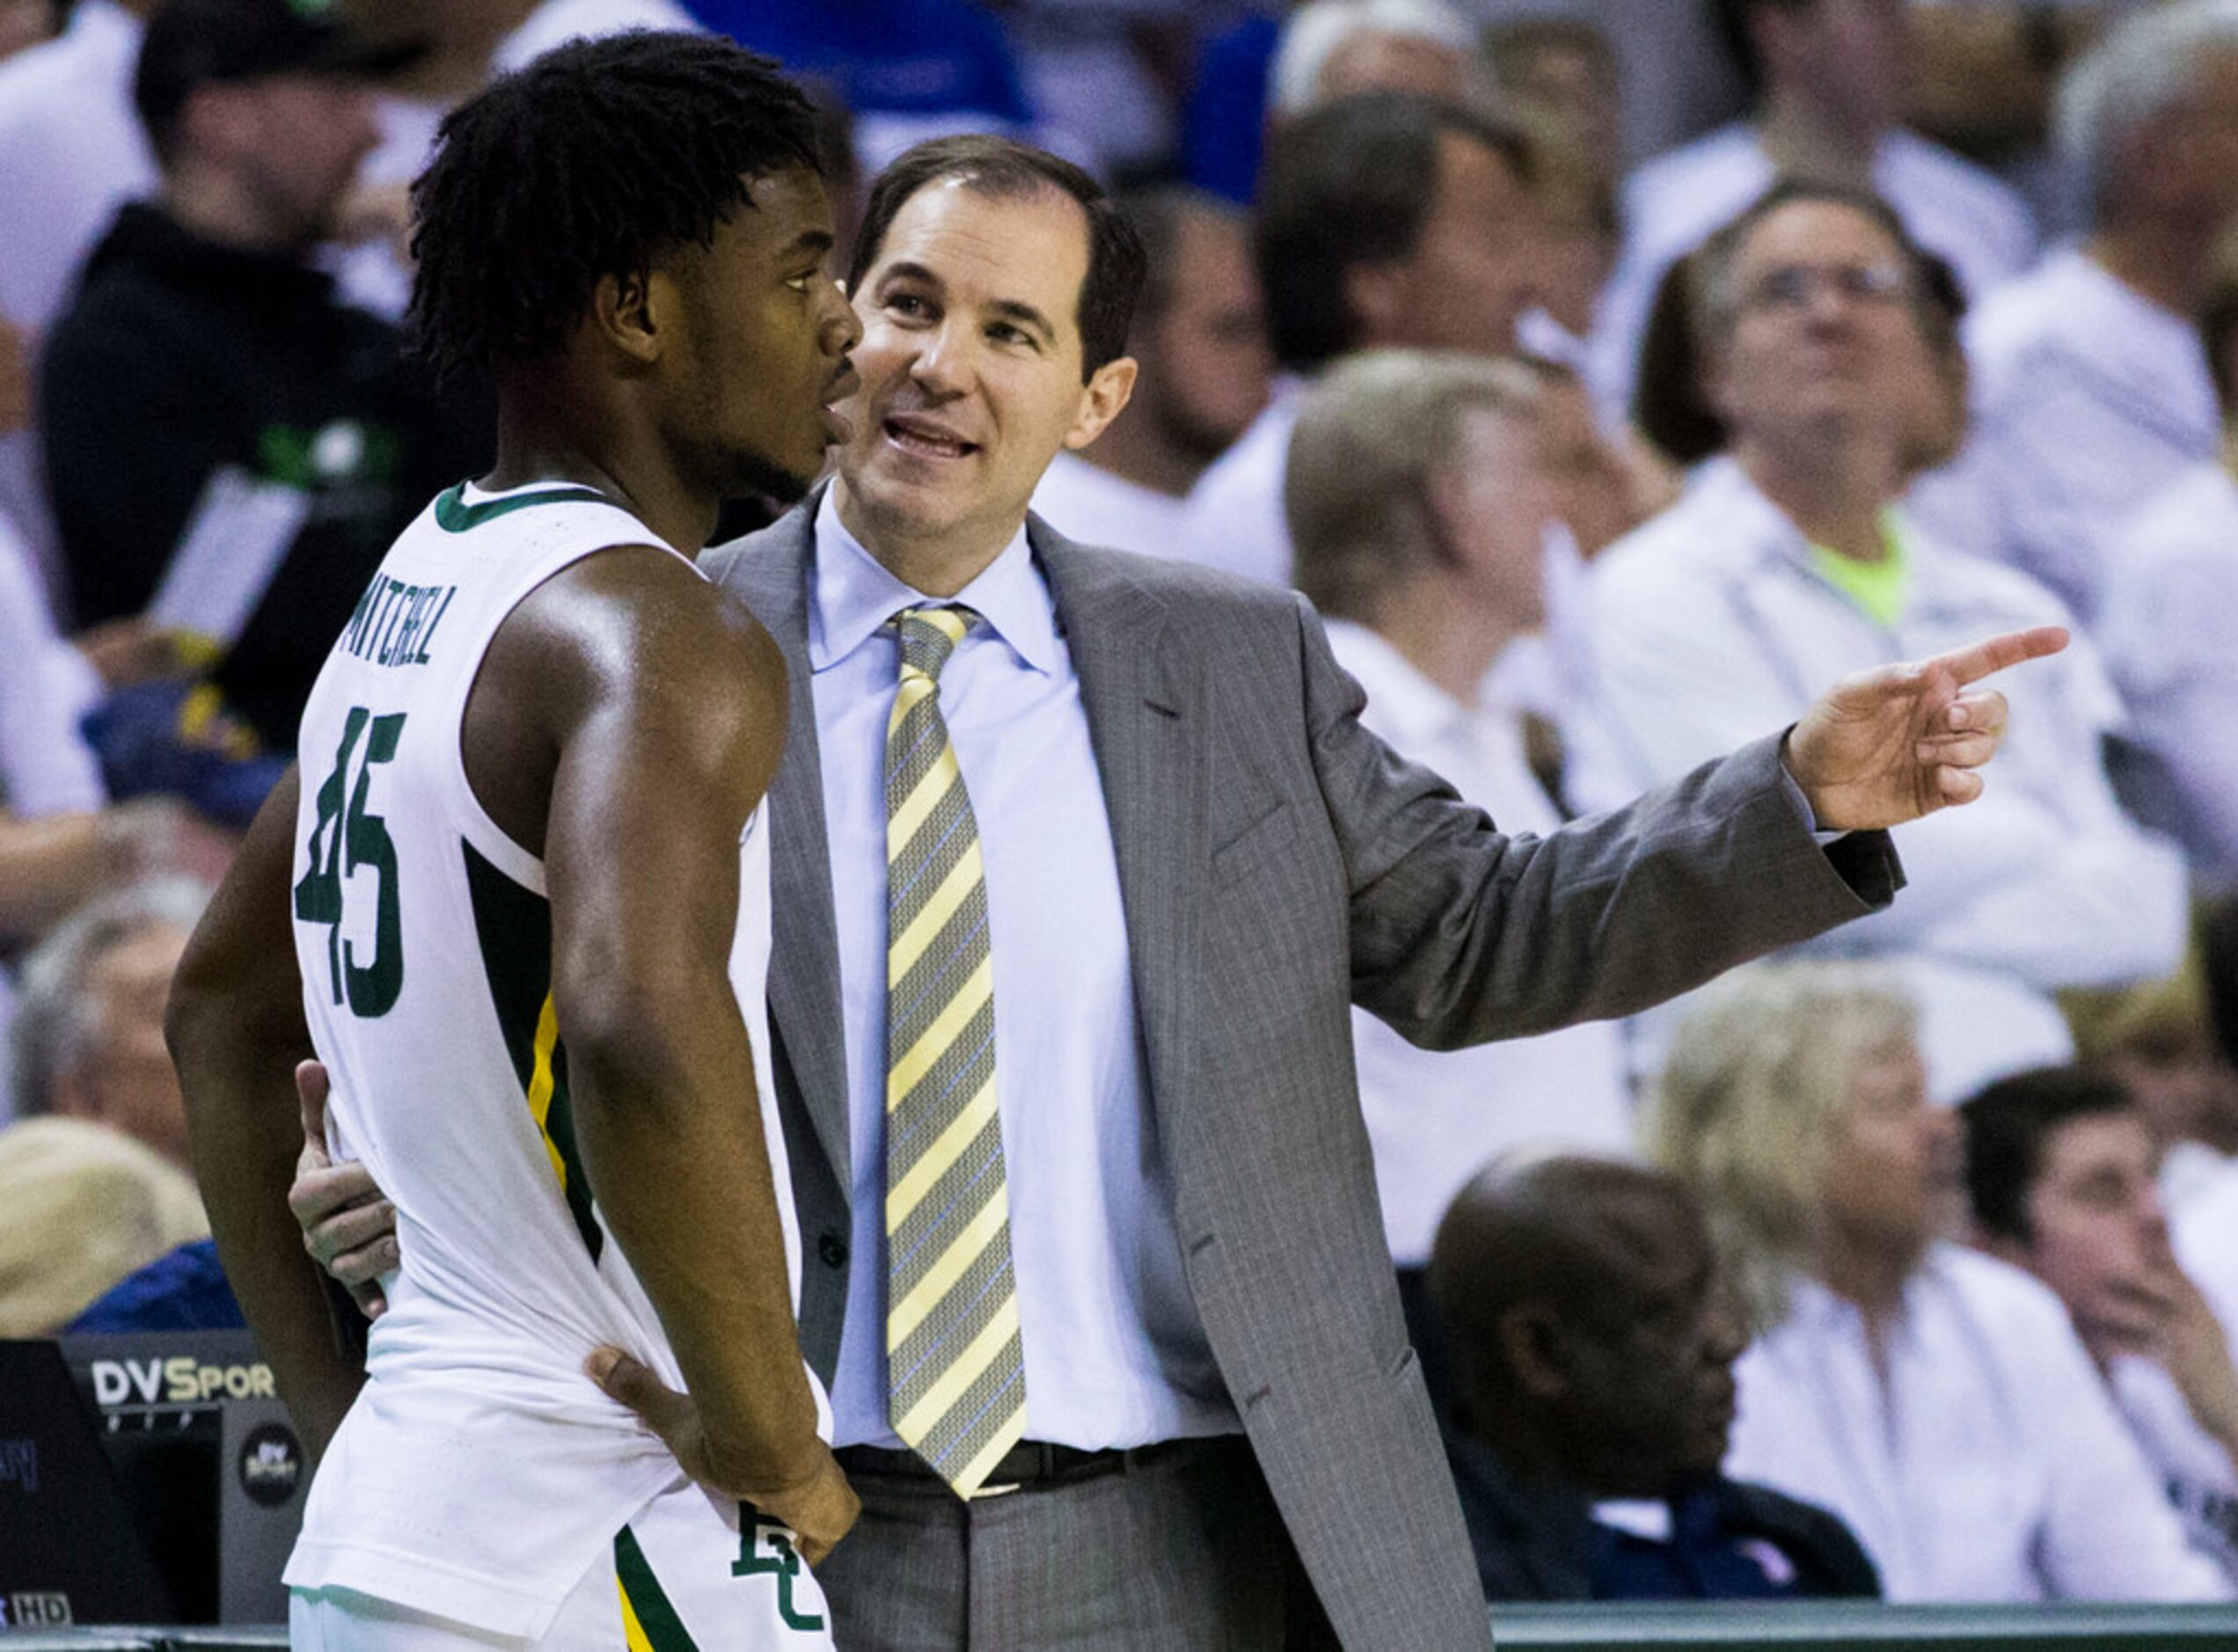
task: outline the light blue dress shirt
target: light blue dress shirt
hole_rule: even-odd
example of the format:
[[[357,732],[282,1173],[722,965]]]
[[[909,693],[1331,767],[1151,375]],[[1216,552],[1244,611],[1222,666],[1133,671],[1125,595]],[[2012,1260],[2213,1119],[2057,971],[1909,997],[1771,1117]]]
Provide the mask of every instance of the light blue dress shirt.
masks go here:
[[[1080,690],[1049,590],[1022,531],[954,601],[982,616],[942,671],[939,696],[980,833],[991,924],[997,1078],[1028,1397],[1026,1437],[1093,1450],[1240,1429],[1186,1284],[1164,1161],[1149,1107],[1115,850]],[[845,530],[829,492],[817,515],[808,639],[832,871],[849,1085],[853,1262],[833,1392],[837,1443],[899,1446],[888,1419],[883,1223],[887,905],[883,771],[886,730],[897,682],[898,643],[886,622],[906,607],[933,602],[890,574]]]

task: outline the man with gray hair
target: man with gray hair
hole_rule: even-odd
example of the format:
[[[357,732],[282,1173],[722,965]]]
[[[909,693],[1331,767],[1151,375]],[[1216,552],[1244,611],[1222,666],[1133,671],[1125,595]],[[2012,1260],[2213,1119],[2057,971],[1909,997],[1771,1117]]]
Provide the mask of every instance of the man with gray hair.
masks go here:
[[[187,879],[143,881],[92,902],[57,927],[31,953],[21,971],[21,995],[11,1032],[11,1077],[16,1109],[21,1115],[69,1116],[118,1129],[183,1166],[188,1163],[186,1120],[179,1084],[163,1042],[162,1020],[171,977],[208,898],[208,888]]]
[[[1900,127],[1910,74],[1907,23],[1903,0],[1698,0],[1721,28],[1756,98],[1752,115],[1641,166],[1625,184],[1623,203],[1626,239],[1595,326],[1590,369],[1597,394],[1609,411],[1627,406],[1637,375],[1639,344],[1665,269],[1781,179],[1801,179],[1871,190],[1889,201],[1912,235],[1953,266],[1968,296],[1978,297],[2024,267],[2036,249],[2035,225],[2019,196],[1983,169]]]
[[[1306,395],[1290,450],[1284,494],[1299,586],[1323,615],[1335,660],[1368,693],[1362,722],[1403,756],[1435,770],[1508,830],[1542,835],[1558,828],[1562,816],[1527,763],[1524,713],[1500,689],[1492,669],[1513,640],[1543,624],[1542,537],[1560,508],[1546,457],[1542,376],[1520,362],[1466,355],[1381,349],[1340,362]],[[1633,1135],[1621,1049],[1613,1026],[1599,1021],[1453,1052],[1419,1049],[1373,1015],[1353,1010],[1353,1045],[1383,1217],[1409,1327],[1436,1400],[1443,1399],[1442,1334],[1429,1304],[1424,1272],[1440,1217],[1472,1173],[1500,1152],[1528,1144],[1624,1154]]]
[[[2081,245],[2055,252],[1976,311],[1966,333],[1974,384],[1973,437],[1952,467],[1922,481],[1914,502],[1921,516],[1955,546],[2020,567],[2055,590],[2087,625],[2097,620],[2109,537],[2185,467],[2214,455],[2220,423],[2215,391],[2190,318],[2205,292],[2216,236],[2238,216],[2238,6],[2228,0],[2183,0],[2126,20],[2070,71],[2058,94],[2057,140],[2088,226]]]
[[[1285,20],[1269,72],[1269,113],[1277,121],[1335,99],[1370,91],[1408,91],[1441,97],[1464,97],[1473,90],[1475,40],[1468,20],[1443,0],[1307,0]]]

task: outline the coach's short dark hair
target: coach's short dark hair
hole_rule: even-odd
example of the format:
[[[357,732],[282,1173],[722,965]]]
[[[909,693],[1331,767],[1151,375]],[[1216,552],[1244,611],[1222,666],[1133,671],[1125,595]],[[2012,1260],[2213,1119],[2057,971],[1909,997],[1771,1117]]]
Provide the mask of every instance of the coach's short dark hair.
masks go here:
[[[1070,161],[1015,140],[983,133],[930,139],[904,151],[880,174],[874,185],[859,229],[846,282],[851,296],[859,294],[865,276],[875,263],[895,217],[911,196],[937,181],[954,180],[985,196],[1016,199],[1054,189],[1078,201],[1088,224],[1088,261],[1074,318],[1083,344],[1083,383],[1102,366],[1124,354],[1128,333],[1145,281],[1146,259],[1140,237],[1124,213],[1093,176]]]
[[[2047,1143],[2055,1132],[2076,1119],[2132,1112],[2132,1097],[2117,1079],[2084,1070],[2059,1066],[2022,1072],[1990,1084],[1957,1109],[1964,1129],[1967,1183],[1974,1217],[1986,1233],[2025,1243],[2030,1239],[2027,1211],[2029,1196],[2043,1171]]]
[[[1453,103],[1414,93],[1377,92],[1340,99],[1309,110],[1277,132],[1269,147],[1254,239],[1271,346],[1284,366],[1309,372],[1357,346],[1358,325],[1345,294],[1346,275],[1354,267],[1406,258],[1415,250],[1433,206],[1439,180],[1437,138],[1449,130],[1481,143],[1499,156],[1525,185],[1532,180],[1532,151],[1521,131]]]
[[[472,379],[552,354],[588,308],[602,277],[643,274],[682,246],[711,245],[718,226],[752,202],[746,179],[797,167],[821,173],[816,117],[804,93],[778,73],[776,62],[715,36],[675,32],[633,31],[560,46],[457,108],[442,122],[439,154],[413,186],[416,276],[410,318],[418,346],[446,380]]]

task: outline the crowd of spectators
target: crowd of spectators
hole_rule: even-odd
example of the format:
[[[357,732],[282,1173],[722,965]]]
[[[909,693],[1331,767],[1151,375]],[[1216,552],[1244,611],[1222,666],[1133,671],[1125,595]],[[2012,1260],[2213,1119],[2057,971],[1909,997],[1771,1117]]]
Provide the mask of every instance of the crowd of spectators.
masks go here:
[[[1492,1598],[1883,1596],[1893,1600],[2218,1599],[2238,1593],[2238,0],[1309,0],[1295,4],[1131,0],[16,0],[0,12],[0,1335],[123,1324],[162,1299],[232,1314],[185,1170],[185,1117],[159,1033],[168,976],[234,838],[289,759],[309,683],[393,536],[490,450],[487,401],[434,382],[408,349],[406,196],[450,106],[564,39],[633,26],[719,29],[781,58],[813,87],[843,190],[925,135],[988,128],[1032,138],[1114,180],[1150,254],[1132,405],[1099,442],[1058,457],[1035,507],[1066,535],[1296,587],[1318,607],[1372,730],[1516,832],[1547,833],[1778,727],[1846,674],[2046,621],[2073,628],[2068,651],[2011,676],[2011,729],[1982,801],[1896,830],[1910,885],[1890,910],[1649,1015],[1447,1055],[1421,1051],[1357,1011],[1353,1040],[1390,1253]]]

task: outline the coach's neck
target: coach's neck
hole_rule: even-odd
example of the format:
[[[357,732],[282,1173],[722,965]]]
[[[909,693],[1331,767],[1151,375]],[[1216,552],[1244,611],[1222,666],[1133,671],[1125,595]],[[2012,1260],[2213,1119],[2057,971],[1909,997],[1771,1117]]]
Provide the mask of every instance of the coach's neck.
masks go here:
[[[952,597],[960,593],[989,567],[1017,535],[1025,522],[1023,509],[978,515],[954,522],[928,522],[904,510],[875,504],[863,493],[850,489],[844,472],[832,479],[833,494],[840,522],[869,554],[898,580],[928,596]]]

